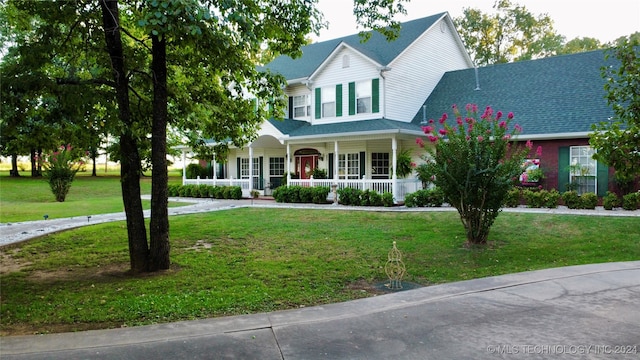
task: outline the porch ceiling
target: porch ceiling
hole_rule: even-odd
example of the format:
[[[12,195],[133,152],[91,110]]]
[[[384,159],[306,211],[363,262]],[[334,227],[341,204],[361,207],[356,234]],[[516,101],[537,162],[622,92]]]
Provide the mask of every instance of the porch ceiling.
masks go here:
[[[279,140],[272,136],[268,135],[264,135],[259,137],[259,138],[252,142],[251,147],[258,148],[278,148],[276,149],[284,148],[284,146]]]

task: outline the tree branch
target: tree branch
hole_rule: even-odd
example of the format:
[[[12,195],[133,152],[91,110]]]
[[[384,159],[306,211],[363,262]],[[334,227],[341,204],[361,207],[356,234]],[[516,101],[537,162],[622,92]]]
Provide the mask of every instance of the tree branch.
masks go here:
[[[83,80],[75,78],[56,78],[56,83],[59,85],[104,85],[109,86],[115,88],[116,84],[115,82],[110,80],[104,79],[91,79]]]
[[[124,28],[120,26],[120,30],[129,37],[135,41],[139,43],[143,46],[148,50],[151,51],[151,49],[143,40],[139,39],[134,36]]]

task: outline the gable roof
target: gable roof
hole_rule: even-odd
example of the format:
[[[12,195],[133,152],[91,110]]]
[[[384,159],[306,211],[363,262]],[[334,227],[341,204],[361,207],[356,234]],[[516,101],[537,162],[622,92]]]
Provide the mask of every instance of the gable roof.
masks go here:
[[[306,78],[310,76],[335,50],[342,43],[346,44],[378,63],[384,66],[389,64],[423,33],[448,13],[440,13],[431,16],[402,23],[399,37],[393,41],[389,41],[380,33],[373,31],[369,40],[361,44],[361,37],[357,34],[307,45],[301,48],[302,56],[295,59],[283,54],[262,68],[282,74],[287,80]]]
[[[425,102],[427,119],[439,119],[444,112],[451,114],[451,106],[456,103],[462,110],[467,103],[476,103],[480,109],[490,105],[495,111],[513,112],[515,116],[514,121],[523,127],[521,138],[538,138],[585,137],[591,130],[591,124],[606,120],[614,114],[605,99],[604,82],[600,74],[600,67],[613,64],[614,60],[605,60],[605,51],[594,51],[519,62],[493,65],[477,69],[480,90],[476,90],[476,75],[474,69],[469,69],[447,72]],[[423,110],[419,109],[412,122],[417,125],[423,120]]]

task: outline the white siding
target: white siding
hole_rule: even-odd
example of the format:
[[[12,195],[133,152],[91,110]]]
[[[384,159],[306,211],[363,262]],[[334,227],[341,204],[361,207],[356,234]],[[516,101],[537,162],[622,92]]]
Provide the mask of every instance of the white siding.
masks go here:
[[[383,104],[382,99],[380,99],[380,113],[376,113],[353,115],[349,116],[349,83],[353,82],[371,80],[375,78],[381,78],[378,69],[379,65],[373,62],[352,49],[344,46],[341,50],[337,51],[334,55],[314,77],[312,84],[313,89],[312,92],[311,111],[313,115],[315,111],[315,88],[342,84],[342,116],[338,117],[316,119],[312,114],[312,124],[324,124],[348,121],[370,119],[381,117]],[[343,58],[345,55],[349,56],[349,67],[343,68]]]
[[[446,71],[468,68],[467,56],[458,45],[456,39],[457,35],[451,24],[446,18],[435,24],[390,65],[391,71],[386,72],[386,118],[394,120],[410,122]],[[444,113],[449,109],[443,109]]]

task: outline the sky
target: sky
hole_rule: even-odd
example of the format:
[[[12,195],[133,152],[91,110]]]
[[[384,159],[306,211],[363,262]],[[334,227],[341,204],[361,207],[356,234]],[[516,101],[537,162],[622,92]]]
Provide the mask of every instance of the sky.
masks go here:
[[[554,21],[554,28],[558,34],[565,36],[567,41],[579,37],[593,37],[604,43],[614,40],[621,36],[625,36],[640,31],[640,0],[512,0],[513,3],[525,6],[533,15],[546,14]],[[452,18],[461,17],[463,9],[468,7],[480,9],[483,13],[491,13],[495,0],[412,0],[406,3],[407,15],[397,18],[401,21],[407,21],[447,11]],[[319,9],[323,12],[325,20],[329,22],[329,29],[323,29],[319,37],[313,36],[314,41],[323,41],[357,33],[361,29],[357,29],[355,25],[355,18],[352,14],[353,0],[319,0]]]

